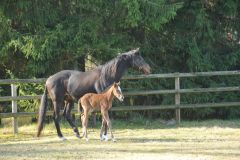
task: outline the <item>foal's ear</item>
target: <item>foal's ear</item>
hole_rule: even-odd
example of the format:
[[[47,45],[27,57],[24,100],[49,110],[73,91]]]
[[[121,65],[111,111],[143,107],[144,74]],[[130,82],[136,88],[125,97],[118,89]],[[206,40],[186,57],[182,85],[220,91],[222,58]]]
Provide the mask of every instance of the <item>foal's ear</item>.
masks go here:
[[[116,83],[119,87],[120,85],[120,81]]]
[[[120,81],[118,82],[114,82],[113,86],[114,84],[114,87],[116,87],[120,86]]]

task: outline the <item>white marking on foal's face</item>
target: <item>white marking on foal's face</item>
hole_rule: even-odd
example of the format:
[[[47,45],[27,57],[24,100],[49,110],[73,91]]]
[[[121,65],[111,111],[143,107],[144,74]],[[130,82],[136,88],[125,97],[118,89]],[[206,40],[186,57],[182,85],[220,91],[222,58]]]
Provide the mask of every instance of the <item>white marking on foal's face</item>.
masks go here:
[[[122,93],[120,86],[118,86],[118,90]]]
[[[116,97],[122,102],[124,99],[124,97],[121,90],[120,86],[118,86],[118,91],[121,93]]]

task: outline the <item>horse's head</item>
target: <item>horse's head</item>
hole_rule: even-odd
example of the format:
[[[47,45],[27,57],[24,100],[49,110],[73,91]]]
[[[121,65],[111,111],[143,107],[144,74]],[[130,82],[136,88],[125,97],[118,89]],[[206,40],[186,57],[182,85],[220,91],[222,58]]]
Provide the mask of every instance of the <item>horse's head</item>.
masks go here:
[[[120,102],[121,100],[121,103],[124,99],[124,97],[121,90],[120,86],[120,82],[116,83],[117,82],[114,82],[113,87],[113,92],[114,96],[118,98]]]
[[[142,70],[145,74],[149,74],[151,73],[151,69],[149,65],[149,63],[148,65],[140,54],[139,52],[139,48],[138,48],[134,50],[132,50],[130,51],[132,56],[132,66],[137,69]]]

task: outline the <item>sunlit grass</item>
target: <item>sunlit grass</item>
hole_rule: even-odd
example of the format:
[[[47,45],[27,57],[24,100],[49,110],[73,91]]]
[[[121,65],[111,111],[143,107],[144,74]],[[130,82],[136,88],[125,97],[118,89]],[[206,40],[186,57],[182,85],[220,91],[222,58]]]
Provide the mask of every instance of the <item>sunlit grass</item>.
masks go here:
[[[114,133],[118,141],[115,143],[110,141],[106,142],[102,142],[99,140],[100,124],[99,122],[96,128],[88,128],[90,141],[86,142],[82,139],[77,139],[68,124],[65,123],[61,124],[63,133],[68,140],[66,141],[60,141],[57,137],[55,127],[52,123],[45,126],[42,137],[39,139],[35,137],[36,128],[36,124],[28,125],[19,127],[19,135],[13,135],[11,127],[1,126],[0,129],[0,159],[86,159],[168,159],[190,160],[195,159],[202,160],[209,159],[213,160],[232,159],[240,160],[240,120],[228,120],[188,121],[184,121],[179,125],[172,125],[168,126],[161,123],[161,120],[151,120],[141,119],[139,120],[122,121],[118,120],[113,121]]]

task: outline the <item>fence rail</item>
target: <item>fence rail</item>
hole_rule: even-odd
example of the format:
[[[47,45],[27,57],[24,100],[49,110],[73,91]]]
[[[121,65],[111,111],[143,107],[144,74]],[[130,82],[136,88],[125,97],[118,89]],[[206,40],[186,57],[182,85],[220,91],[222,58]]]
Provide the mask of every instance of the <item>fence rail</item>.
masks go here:
[[[240,76],[240,69],[235,71],[224,71],[206,72],[184,73],[176,73],[160,74],[140,75],[136,75],[126,76],[122,78],[125,80],[143,79],[162,78],[175,78],[175,89],[167,90],[158,90],[136,91],[129,91],[124,93],[125,96],[149,95],[162,94],[175,94],[175,104],[169,105],[163,105],[133,106],[129,106],[113,107],[111,111],[122,111],[139,110],[143,110],[176,109],[176,119],[179,124],[180,122],[180,109],[185,108],[192,108],[215,107],[228,107],[232,106],[235,107],[240,106],[240,101],[236,102],[211,103],[199,104],[181,104],[181,94],[192,93],[220,92],[240,91],[240,86],[234,86],[211,88],[203,88],[181,89],[180,86],[180,82],[181,78],[197,77],[201,77],[206,76],[204,77],[217,76]],[[46,78],[39,79],[0,79],[0,85],[7,85],[11,84],[11,88],[12,96],[8,96],[0,97],[0,102],[7,101],[12,101],[12,113],[0,113],[0,118],[13,117],[13,123],[14,133],[17,133],[17,117],[28,116],[35,116],[38,114],[35,112],[17,112],[17,105],[16,101],[21,100],[25,100],[40,99],[42,95],[26,96],[17,96],[17,89],[16,85],[24,83],[34,83],[43,84],[46,80]],[[52,110],[47,112],[48,116],[49,115],[53,114]],[[73,113],[77,113],[74,110]]]

